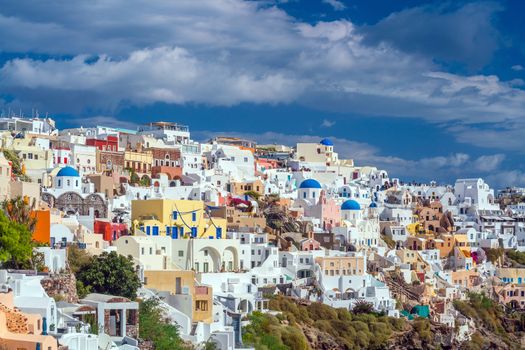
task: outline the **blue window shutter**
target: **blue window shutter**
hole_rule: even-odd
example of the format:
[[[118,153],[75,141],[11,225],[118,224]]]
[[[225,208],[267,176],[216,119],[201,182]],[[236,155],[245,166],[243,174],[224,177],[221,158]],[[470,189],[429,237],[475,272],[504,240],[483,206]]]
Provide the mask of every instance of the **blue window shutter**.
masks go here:
[[[178,230],[176,226],[173,226],[172,229],[172,237],[173,239],[177,239],[178,237]]]
[[[184,236],[184,227],[180,227],[180,229],[179,233],[181,237]]]
[[[154,236],[158,236],[159,234],[159,227],[157,226],[153,226],[153,234]]]
[[[192,214],[192,221],[194,221],[195,223],[196,219],[196,214],[194,211]]]
[[[177,211],[173,211],[172,215],[173,219],[173,220],[177,220],[178,216],[178,212]]]
[[[149,235],[151,234],[151,228],[152,227],[148,226],[146,228],[146,234]]]
[[[197,235],[197,229],[196,227],[192,227],[191,230],[191,234],[193,238],[194,236],[194,239]]]
[[[217,239],[223,238],[222,237],[222,229],[221,227],[217,227],[216,230],[216,235]]]

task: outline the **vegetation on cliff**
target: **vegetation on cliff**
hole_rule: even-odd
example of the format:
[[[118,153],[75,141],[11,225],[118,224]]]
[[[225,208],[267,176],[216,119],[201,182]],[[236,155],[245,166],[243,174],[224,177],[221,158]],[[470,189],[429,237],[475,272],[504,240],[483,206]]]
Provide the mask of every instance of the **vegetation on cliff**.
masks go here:
[[[397,332],[403,332],[406,328],[406,322],[402,319],[397,319],[374,313],[352,313],[345,309],[336,309],[320,303],[313,303],[308,306],[300,305],[291,299],[279,296],[274,298],[270,302],[270,309],[281,312],[275,315],[264,314],[256,312],[249,316],[250,324],[244,329],[243,338],[245,344],[254,346],[257,350],[316,349],[378,349],[386,347],[390,338]]]
[[[470,293],[468,300],[464,301],[458,300],[453,301],[454,307],[462,314],[473,321],[476,330],[470,342],[463,344],[463,349],[485,349],[489,348],[512,349],[521,349],[520,338],[523,337],[525,329],[525,314],[508,309],[492,300],[484,294],[474,293]]]

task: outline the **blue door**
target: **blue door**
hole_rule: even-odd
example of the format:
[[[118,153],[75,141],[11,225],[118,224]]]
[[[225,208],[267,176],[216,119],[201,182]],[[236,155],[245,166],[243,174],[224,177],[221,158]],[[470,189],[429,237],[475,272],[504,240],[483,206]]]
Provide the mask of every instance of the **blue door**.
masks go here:
[[[148,226],[146,228],[146,234],[149,235],[151,234],[151,228],[152,227]]]
[[[217,239],[221,239],[222,235],[222,229],[221,227],[217,227],[216,230],[216,237]]]
[[[159,234],[159,227],[157,226],[153,226],[153,236],[158,236]]]
[[[194,239],[197,235],[197,229],[196,227],[192,227],[191,230],[191,235]]]
[[[178,237],[178,229],[175,225],[174,227],[173,225],[171,233],[173,239],[177,239]]]

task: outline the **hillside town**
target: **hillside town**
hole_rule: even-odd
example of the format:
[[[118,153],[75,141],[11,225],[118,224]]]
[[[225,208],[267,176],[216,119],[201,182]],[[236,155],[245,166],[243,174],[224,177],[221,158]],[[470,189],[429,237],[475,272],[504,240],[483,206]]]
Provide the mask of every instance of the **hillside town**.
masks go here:
[[[331,138],[291,145],[267,144],[225,135],[201,142],[194,141],[189,126],[162,121],[141,125],[135,130],[104,126],[59,129],[52,118],[1,117],[0,123],[0,200],[4,202],[0,227],[0,293],[0,349],[34,350],[165,349],[156,343],[148,312],[159,310],[163,324],[174,326],[181,343],[170,348],[219,349],[261,349],[252,332],[262,316],[288,327],[310,321],[288,318],[284,299],[296,308],[326,307],[347,312],[352,317],[364,313],[416,329],[423,319],[430,328],[427,343],[433,344],[439,331],[441,348],[458,348],[464,343],[497,341],[490,336],[501,329],[487,327],[470,303],[478,296],[505,314],[505,328],[511,323],[516,334],[522,322],[513,312],[525,309],[525,188],[494,189],[481,178],[462,178],[451,184],[406,182],[371,164],[355,164],[352,159],[341,159]],[[322,347],[303,330],[307,348],[352,348],[341,343]],[[29,251],[20,252],[23,239],[8,234],[24,230],[30,233]],[[496,348],[513,348],[505,341],[492,344]],[[298,349],[289,339],[282,336],[287,348]],[[377,348],[389,348],[388,339]],[[127,267],[126,274],[120,273],[121,265]]]

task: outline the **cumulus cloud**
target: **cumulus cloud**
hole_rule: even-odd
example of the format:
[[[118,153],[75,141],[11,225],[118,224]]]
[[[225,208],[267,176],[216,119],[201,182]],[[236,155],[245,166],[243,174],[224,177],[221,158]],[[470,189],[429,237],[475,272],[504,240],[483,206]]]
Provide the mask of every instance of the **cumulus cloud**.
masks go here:
[[[489,184],[497,188],[504,188],[510,186],[525,186],[525,172],[518,170],[510,170],[506,171],[495,172],[494,174],[489,175],[486,179]]]
[[[464,133],[455,133],[467,142],[480,142],[469,136],[478,124],[490,122],[511,125],[524,119],[525,91],[495,76],[476,75],[466,76],[443,72],[431,57],[421,56],[421,42],[433,43],[433,33],[444,36],[435,43],[452,44],[447,51],[460,55],[449,59],[488,58],[497,42],[490,18],[500,7],[486,3],[469,3],[449,11],[427,7],[403,11],[392,15],[372,27],[360,28],[348,20],[324,21],[312,24],[295,19],[279,8],[268,3],[235,0],[163,1],[146,4],[139,0],[107,0],[97,6],[76,2],[35,2],[22,6],[16,2],[0,1],[0,46],[5,51],[37,54],[11,59],[0,68],[0,94],[17,106],[38,106],[53,113],[90,113],[110,115],[120,108],[153,104],[159,102],[170,104],[201,104],[217,106],[230,106],[243,103],[295,103],[324,112],[348,113],[364,116],[420,118],[449,127],[463,128]],[[407,47],[394,37],[379,37],[379,32],[397,35],[394,29],[412,19],[414,23],[404,40],[408,43],[419,40],[415,47]],[[483,38],[485,45],[477,45],[478,38]],[[299,121],[301,116],[289,116]]]
[[[510,68],[515,71],[520,71],[524,70],[524,67],[523,66],[518,64],[519,65],[514,65]]]
[[[346,6],[342,1],[336,0],[323,0],[323,3],[325,3],[329,5],[336,11],[341,11],[345,9],[346,7]]]
[[[410,52],[446,61],[460,62],[478,68],[487,63],[498,46],[499,36],[492,22],[495,13],[501,11],[501,6],[493,2],[477,2],[459,6],[451,3],[435,4],[405,9],[391,14],[375,25],[363,27],[368,42],[375,43],[384,42],[399,48],[406,52]]]

